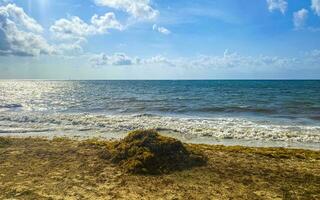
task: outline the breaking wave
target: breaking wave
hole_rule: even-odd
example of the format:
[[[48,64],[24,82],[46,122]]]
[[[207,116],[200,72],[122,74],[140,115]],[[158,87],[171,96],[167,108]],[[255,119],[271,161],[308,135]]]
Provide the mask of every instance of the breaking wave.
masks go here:
[[[232,118],[189,118],[161,116],[147,114],[135,115],[120,115],[82,114],[62,114],[26,113],[2,112],[0,115],[0,135],[10,134],[17,135],[21,133],[27,133],[37,135],[42,134],[52,136],[58,133],[63,134],[71,134],[80,137],[95,137],[97,136],[106,137],[110,134],[116,137],[131,130],[140,129],[156,129],[160,131],[177,134],[180,137],[189,138],[191,141],[204,136],[208,141],[224,139],[227,140],[233,139],[240,140],[246,140],[262,142],[282,142],[311,143],[320,145],[320,126],[279,125],[276,125],[268,123],[251,121],[246,119]]]

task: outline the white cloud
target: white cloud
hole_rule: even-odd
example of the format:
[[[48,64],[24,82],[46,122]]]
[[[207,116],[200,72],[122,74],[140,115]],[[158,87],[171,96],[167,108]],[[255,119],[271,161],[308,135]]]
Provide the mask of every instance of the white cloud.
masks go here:
[[[309,57],[316,58],[320,59],[320,50],[319,49],[315,49],[311,51],[306,53],[307,56]]]
[[[30,56],[49,55],[71,55],[81,53],[83,52],[81,45],[82,40],[80,40],[80,36],[76,40],[71,43],[66,42],[52,45],[48,43],[46,39],[42,35],[43,29],[41,25],[39,24],[32,18],[27,15],[22,8],[19,7],[14,4],[8,4],[5,6],[0,6],[0,55]],[[100,26],[96,25],[94,31],[98,32],[102,32],[106,30],[106,25],[101,21],[106,21],[110,19],[107,14],[101,18],[97,17],[93,18],[97,24],[101,24]],[[68,33],[78,30],[80,35],[81,35],[82,34],[80,29],[87,30],[84,24],[82,27],[80,22],[78,25],[80,26],[73,29],[70,29]],[[64,35],[58,35],[66,38],[72,34],[69,34]],[[79,22],[76,18],[75,21]]]
[[[301,29],[305,24],[306,19],[307,21],[308,15],[308,10],[307,10],[303,8],[304,9],[302,9],[298,11],[293,14],[293,19],[294,27],[297,29]]]
[[[319,69],[320,63],[320,49],[313,49],[313,50],[306,52],[301,60],[300,68],[301,67],[305,68],[307,67],[312,68]],[[297,67],[299,67],[298,65]]]
[[[150,20],[154,19],[159,15],[159,11],[151,7],[150,2],[150,0],[95,0],[95,3],[100,6],[105,6],[124,11],[128,13],[132,16],[137,19],[146,20]]]
[[[313,65],[319,67],[320,63],[320,49],[315,49],[313,50],[312,50],[308,52],[306,52],[304,58],[305,56],[305,61],[309,63],[309,65]]]
[[[94,55],[89,58],[90,63],[94,66],[96,67],[101,66],[119,66],[140,65],[154,65],[163,64],[169,66],[173,66],[176,64],[175,61],[169,59],[160,55],[159,55],[145,59],[143,59],[136,57],[131,57],[127,55],[124,53],[116,53],[112,55],[108,55],[104,53]]]
[[[0,8],[1,16],[2,19],[5,18],[9,19],[13,21],[18,25],[22,26],[31,31],[38,32],[36,33],[41,33],[43,30],[43,28],[32,18],[27,15],[22,8],[18,7],[14,4],[9,4],[5,6],[3,6]]]
[[[102,16],[94,15],[91,19],[91,23],[89,24],[85,22],[77,16],[74,16],[69,19],[59,19],[50,27],[50,31],[54,34],[55,38],[62,40],[68,40],[85,41],[87,36],[100,34],[104,34],[108,32],[108,30],[113,29],[122,30],[123,26],[118,22],[114,14],[115,13],[107,13]]]
[[[18,7],[14,4],[9,4],[5,6],[0,6],[0,55],[8,55],[31,56],[36,56],[42,54],[50,54],[54,53],[54,48],[48,44],[46,40],[41,36],[43,29],[41,25],[39,24],[32,18],[27,15],[22,8]]]
[[[270,12],[275,11],[273,10],[278,10],[283,14],[285,14],[286,10],[287,10],[288,4],[286,0],[267,0],[268,8]]]
[[[128,65],[139,64],[140,62],[140,60],[139,59],[131,58],[125,54],[123,53],[116,53],[112,55],[109,55],[102,53],[101,54],[92,56],[89,61],[91,62],[92,66],[115,66]]]
[[[158,25],[154,24],[153,26],[153,30],[156,31],[157,31],[165,35],[167,35],[171,34],[171,31],[170,31],[164,27],[159,27]]]
[[[78,55],[83,53],[83,50],[81,45],[81,41],[76,41],[72,43],[64,43],[56,45],[55,46],[56,53],[59,55],[68,56]]]
[[[123,27],[117,20],[114,13],[106,13],[105,15],[101,16],[95,15],[91,18],[91,22],[93,26],[94,26],[97,33],[102,34],[106,33],[109,29],[113,29],[122,30],[123,28]]]
[[[226,68],[245,68],[249,69],[258,68],[292,68],[302,66],[305,62],[306,57],[300,58],[289,58],[283,57],[283,58],[272,56],[264,56],[262,55],[254,57],[250,56],[242,56],[236,53],[230,53],[227,49],[223,55],[212,56],[204,55],[199,56],[191,58],[183,58],[171,59],[161,56],[153,56],[155,57],[140,59],[142,58],[134,58],[130,57],[123,53],[119,53],[112,55],[103,54],[95,55],[89,59],[93,67],[94,66],[113,66],[125,65],[127,66],[134,65],[155,66],[153,65],[167,66],[187,68],[211,68],[215,69]],[[312,62],[315,63],[314,58],[314,54],[313,57]],[[317,61],[318,65],[320,62],[320,58]]]
[[[50,30],[54,35],[57,38],[61,40],[70,40],[68,39],[74,40],[72,39],[79,40],[85,40],[85,37],[89,35],[94,33],[94,28],[83,21],[78,17],[74,16],[69,19],[60,19],[56,21],[55,22],[50,28]]]
[[[157,55],[147,59],[140,59],[140,63],[147,65],[150,65],[154,64],[156,65],[160,64],[168,66],[176,66],[176,61],[171,60],[161,55]]]
[[[218,69],[219,68],[251,68],[262,67],[266,68],[271,67],[287,67],[288,62],[289,63],[293,63],[294,61],[293,59],[287,58],[281,58],[268,56],[264,56],[262,55],[254,57],[250,56],[244,56],[240,55],[237,53],[230,53],[227,49],[222,56],[199,56],[193,59],[187,60],[184,65],[191,67],[214,68]]]
[[[312,2],[310,3],[312,3],[311,7],[318,16],[320,16],[320,0],[312,0]]]

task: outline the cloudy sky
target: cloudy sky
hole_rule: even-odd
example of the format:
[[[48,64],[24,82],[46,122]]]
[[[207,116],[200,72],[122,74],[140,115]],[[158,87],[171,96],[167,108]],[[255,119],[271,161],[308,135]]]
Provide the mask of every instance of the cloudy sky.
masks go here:
[[[156,0],[0,0],[0,78],[20,79],[320,79],[320,0]]]

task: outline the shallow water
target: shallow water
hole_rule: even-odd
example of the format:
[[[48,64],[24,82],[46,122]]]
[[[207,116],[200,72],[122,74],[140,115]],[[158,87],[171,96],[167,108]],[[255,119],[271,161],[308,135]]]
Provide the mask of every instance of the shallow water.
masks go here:
[[[252,146],[294,146],[320,149],[320,81],[0,81],[0,134],[28,135],[32,134],[41,135],[66,134],[81,136],[121,137],[125,131],[141,128],[155,128],[182,138],[188,141],[206,143],[244,144]]]

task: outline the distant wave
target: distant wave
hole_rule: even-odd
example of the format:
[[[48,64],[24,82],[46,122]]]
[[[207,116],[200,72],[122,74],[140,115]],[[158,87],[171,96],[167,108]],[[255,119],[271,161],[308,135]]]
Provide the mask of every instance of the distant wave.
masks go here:
[[[142,113],[144,114],[138,114],[132,115],[135,117],[154,117],[158,116],[158,115],[146,113]]]
[[[3,108],[9,108],[7,109],[15,108],[19,108],[24,107],[20,104],[5,104],[1,105],[0,103],[0,109]]]
[[[47,132],[54,131],[54,129],[31,129],[33,128],[27,129],[22,128],[20,129],[0,129],[0,133],[4,134],[7,133],[18,133],[22,134],[23,133],[36,133]]]
[[[320,121],[320,115],[316,116],[313,116],[309,117],[310,119]]]
[[[217,112],[234,113],[239,113],[246,112],[255,113],[270,114],[274,114],[278,113],[276,110],[264,108],[243,107],[239,107],[233,106],[235,107],[228,106],[230,107],[226,106],[228,107],[205,107],[197,109],[192,110],[192,111],[199,112]]]

